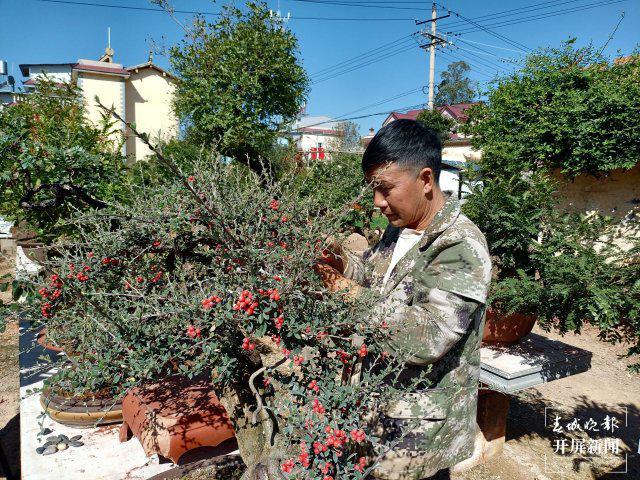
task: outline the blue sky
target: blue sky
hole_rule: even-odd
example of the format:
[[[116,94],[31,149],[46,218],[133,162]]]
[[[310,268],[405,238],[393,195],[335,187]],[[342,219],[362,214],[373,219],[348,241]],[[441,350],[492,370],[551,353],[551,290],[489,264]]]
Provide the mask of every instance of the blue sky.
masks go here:
[[[301,59],[313,80],[325,80],[312,84],[307,110],[308,114],[341,117],[366,115],[424,103],[427,97],[419,88],[428,84],[428,56],[410,36],[419,29],[413,20],[430,16],[431,2],[411,0],[370,1],[356,0],[279,0],[280,11],[293,17],[288,24],[299,39]],[[630,53],[639,41],[640,0],[558,0],[553,2],[538,0],[453,0],[442,4],[475,23],[454,16],[438,21],[438,31],[452,33],[447,37],[455,43],[436,55],[436,73],[445,69],[448,63],[460,59],[469,61],[473,68],[470,78],[480,82],[489,80],[496,71],[504,72],[514,67],[508,60],[521,58],[520,50],[556,45],[574,35],[580,44],[604,45],[625,11],[625,17],[604,52],[611,56]],[[105,49],[107,38],[107,27],[111,27],[112,46],[116,53],[115,60],[128,66],[146,61],[152,40],[169,46],[179,41],[183,33],[180,27],[163,13],[29,0],[0,0],[3,21],[0,30],[0,57],[13,66],[16,77],[21,77],[17,66],[22,63],[69,62],[82,58],[97,59]],[[351,70],[342,75],[333,76],[339,69],[328,70],[322,75],[324,69],[386,44],[384,48],[361,60],[382,59],[358,69],[362,63],[346,63],[341,70]],[[174,0],[177,9],[216,12],[222,2],[215,3],[208,0]],[[75,0],[82,3],[154,8],[147,0]],[[363,133],[370,127],[379,128],[384,115],[357,120]],[[361,108],[401,94],[406,94],[388,102],[365,109]],[[168,59],[156,56],[154,61],[168,68]],[[188,21],[190,15],[178,14],[180,21]],[[354,21],[332,20],[328,18],[358,18]],[[277,10],[277,0],[269,0],[269,6]],[[498,24],[516,21],[521,23],[503,26]],[[478,26],[490,26],[492,34]],[[555,15],[565,10],[575,10],[561,15]],[[536,20],[527,17],[542,16],[547,16]],[[358,4],[351,7],[340,3]],[[500,15],[488,15],[508,11]]]

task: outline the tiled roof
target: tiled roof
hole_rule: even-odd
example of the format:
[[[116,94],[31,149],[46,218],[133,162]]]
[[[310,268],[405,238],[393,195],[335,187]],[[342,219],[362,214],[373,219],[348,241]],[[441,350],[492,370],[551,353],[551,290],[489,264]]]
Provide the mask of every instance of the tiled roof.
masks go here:
[[[469,118],[464,112],[469,108],[478,103],[458,103],[460,104],[447,105],[436,107],[437,110],[441,112],[446,111],[458,122],[464,122]],[[405,113],[397,112],[392,112],[384,123],[388,123],[389,118],[398,119],[405,119],[416,120],[420,114],[425,109],[417,109],[415,110],[410,110]]]
[[[342,135],[342,132],[338,130],[307,127],[303,127],[296,130],[296,133],[307,133],[311,134],[330,135],[338,136]]]
[[[27,85],[29,86],[36,85],[38,80],[37,76],[36,78],[30,78],[22,83],[24,84],[22,85]],[[64,85],[64,83],[60,82],[56,82],[55,85],[59,87]]]
[[[467,121],[468,117],[465,113],[467,109],[477,104],[477,103],[462,103],[450,105],[446,105],[436,108],[441,112],[448,111],[453,118],[457,121],[462,122]]]
[[[89,64],[77,63],[73,65],[73,69],[77,71],[91,72],[100,73],[104,73],[123,76],[128,77],[130,74],[130,72],[124,68],[101,66]]]
[[[146,68],[150,68],[155,70],[171,78],[176,79],[175,75],[168,71],[158,66],[151,62],[144,62],[146,63],[135,65],[130,67],[126,67],[126,70],[130,73],[135,72],[133,71]]]
[[[419,115],[423,110],[424,109],[418,109],[416,110],[410,110],[405,113],[397,112],[392,112],[391,115],[394,119],[404,119],[417,120],[417,119]]]

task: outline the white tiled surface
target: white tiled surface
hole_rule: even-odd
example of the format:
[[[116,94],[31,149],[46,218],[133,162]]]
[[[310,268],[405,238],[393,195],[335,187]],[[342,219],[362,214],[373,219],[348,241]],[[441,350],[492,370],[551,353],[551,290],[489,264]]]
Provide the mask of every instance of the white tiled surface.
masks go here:
[[[36,349],[26,352],[26,348],[21,348],[20,363],[21,369],[20,434],[22,480],[143,480],[174,467],[171,463],[159,464],[157,457],[147,458],[139,442],[134,438],[127,442],[120,443],[118,437],[118,425],[87,429],[70,428],[53,422],[49,417],[45,418],[43,427],[53,430],[51,434],[43,436],[39,442],[37,438],[40,427],[38,417],[42,411],[39,400],[39,393],[29,395],[28,391],[42,387],[43,379],[50,375],[50,371],[35,373],[34,366],[38,357],[44,353],[42,349]],[[47,436],[64,434],[69,437],[80,434],[84,443],[82,447],[72,448],[47,456],[38,455],[35,450],[45,442]],[[30,342],[26,335],[21,335],[21,347],[28,347]]]

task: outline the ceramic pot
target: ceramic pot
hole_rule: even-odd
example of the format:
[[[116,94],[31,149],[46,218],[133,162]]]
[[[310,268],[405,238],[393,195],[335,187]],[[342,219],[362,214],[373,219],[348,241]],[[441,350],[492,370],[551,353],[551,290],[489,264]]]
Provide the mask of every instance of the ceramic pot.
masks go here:
[[[37,335],[37,343],[42,347],[47,350],[49,350],[57,353],[62,352],[63,352],[63,349],[50,343],[47,343],[46,334],[46,328],[43,328]]]
[[[518,313],[506,315],[489,307],[486,314],[486,321],[482,341],[485,343],[491,343],[512,344],[517,342],[531,332],[536,321],[536,317],[532,315],[525,315]]]
[[[57,422],[67,426],[79,428],[90,428],[94,426],[118,423],[122,423],[122,402],[107,396],[103,397],[98,396],[92,397],[68,397],[53,393],[50,389],[44,388],[40,398],[41,406],[50,418]]]

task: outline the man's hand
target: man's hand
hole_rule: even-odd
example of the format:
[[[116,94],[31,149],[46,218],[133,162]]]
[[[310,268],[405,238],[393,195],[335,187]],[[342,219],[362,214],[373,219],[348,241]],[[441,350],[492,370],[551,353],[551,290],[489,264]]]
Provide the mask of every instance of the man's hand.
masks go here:
[[[353,299],[357,298],[362,287],[352,280],[345,278],[339,271],[327,264],[323,263],[317,263],[314,267],[314,269],[328,289],[333,292],[337,292],[343,290],[348,290],[345,294],[346,299]]]
[[[326,239],[327,245],[318,260],[319,264],[324,264],[333,268],[339,274],[343,274],[346,267],[345,259],[346,255],[341,245],[332,236]]]

